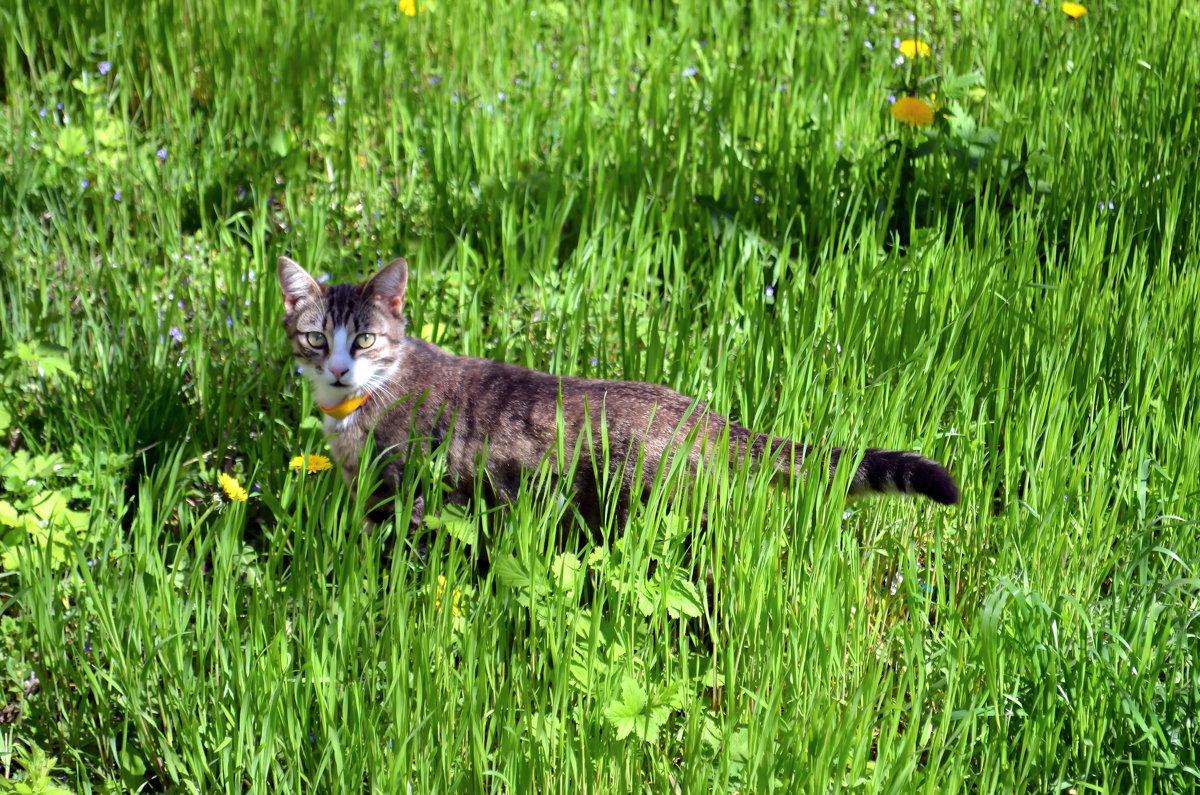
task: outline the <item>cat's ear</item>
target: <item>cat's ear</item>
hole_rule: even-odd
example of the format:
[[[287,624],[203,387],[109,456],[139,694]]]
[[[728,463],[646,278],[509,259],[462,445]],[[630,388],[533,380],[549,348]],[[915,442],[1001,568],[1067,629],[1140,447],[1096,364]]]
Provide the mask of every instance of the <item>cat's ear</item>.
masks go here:
[[[380,303],[398,319],[402,318],[408,274],[407,262],[403,257],[392,260],[385,266],[366,283],[365,290],[375,301]]]
[[[317,282],[296,262],[284,255],[278,258],[278,276],[284,299],[285,311],[290,313],[299,302],[307,298],[313,298],[320,295],[321,289]]]

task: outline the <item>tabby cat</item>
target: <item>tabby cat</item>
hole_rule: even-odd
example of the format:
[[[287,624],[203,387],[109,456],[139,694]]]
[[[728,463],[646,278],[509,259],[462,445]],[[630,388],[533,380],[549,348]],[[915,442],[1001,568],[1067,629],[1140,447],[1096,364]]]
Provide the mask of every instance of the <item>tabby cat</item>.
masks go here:
[[[606,425],[610,472],[623,480],[617,507],[622,524],[628,512],[638,454],[643,456],[640,484],[649,484],[671,452],[684,449],[693,469],[728,435],[728,454],[732,466],[770,460],[782,475],[796,472],[813,447],[751,431],[710,412],[705,405],[661,385],[563,377],[485,359],[451,355],[431,343],[406,335],[404,313],[408,270],[404,258],[392,261],[363,284],[320,285],[295,261],[281,256],[277,267],[286,310],[283,321],[296,359],[312,383],[332,451],[349,483],[354,480],[368,435],[374,433],[375,449],[388,452],[380,499],[397,489],[411,441],[426,450],[446,445],[451,502],[465,502],[474,492],[479,468],[487,471],[482,486],[501,503],[514,500],[523,473],[536,469],[556,447],[560,411],[569,461],[572,443],[590,438],[581,432],[590,422],[592,443],[599,447],[601,417]],[[883,493],[921,494],[941,504],[955,504],[960,499],[952,476],[939,463],[911,452],[867,449],[851,480],[850,494]],[[604,462],[602,451],[583,451],[570,490],[580,514],[594,530],[601,523],[603,512],[592,462]],[[841,448],[829,450],[830,476],[842,458]]]

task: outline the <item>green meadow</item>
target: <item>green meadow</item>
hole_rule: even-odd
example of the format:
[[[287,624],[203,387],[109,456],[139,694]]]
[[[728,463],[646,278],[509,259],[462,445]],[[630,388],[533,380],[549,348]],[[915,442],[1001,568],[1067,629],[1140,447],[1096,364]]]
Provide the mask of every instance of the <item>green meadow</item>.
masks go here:
[[[689,792],[1185,793],[1200,787],[1200,254],[1197,225],[1200,7],[1184,0],[1092,1],[1077,19],[1051,0],[470,2],[423,0],[5,0],[0,22],[0,793]],[[409,258],[408,331],[454,351],[571,375],[664,383],[755,429],[815,444],[912,449],[948,464],[964,496],[954,509],[909,499],[846,500],[847,474],[780,485],[752,473],[667,473],[626,527],[591,537],[539,471],[512,507],[439,508],[444,457],[413,459],[388,520],[366,535],[358,489],[302,457],[328,453],[310,390],[290,358],[274,264],[284,253],[329,282],[362,280],[395,255]],[[426,522],[409,531],[415,494],[426,494]]]

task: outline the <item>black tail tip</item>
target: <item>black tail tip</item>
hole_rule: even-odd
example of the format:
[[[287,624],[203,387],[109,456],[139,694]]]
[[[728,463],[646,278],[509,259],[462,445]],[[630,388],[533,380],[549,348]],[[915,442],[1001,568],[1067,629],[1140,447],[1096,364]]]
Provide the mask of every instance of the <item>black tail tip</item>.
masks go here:
[[[924,464],[918,471],[913,473],[912,484],[913,489],[919,493],[940,504],[947,505],[956,505],[960,500],[960,493],[951,474],[941,464],[925,458]]]

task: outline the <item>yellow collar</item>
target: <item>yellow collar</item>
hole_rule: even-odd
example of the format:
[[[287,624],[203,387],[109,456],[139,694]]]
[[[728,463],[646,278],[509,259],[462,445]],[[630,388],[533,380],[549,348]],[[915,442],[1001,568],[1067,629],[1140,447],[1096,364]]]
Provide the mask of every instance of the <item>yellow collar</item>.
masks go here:
[[[360,396],[348,398],[334,406],[328,407],[317,404],[321,411],[337,419],[343,419],[351,414],[355,411],[364,403],[369,399],[371,393],[366,393]]]

